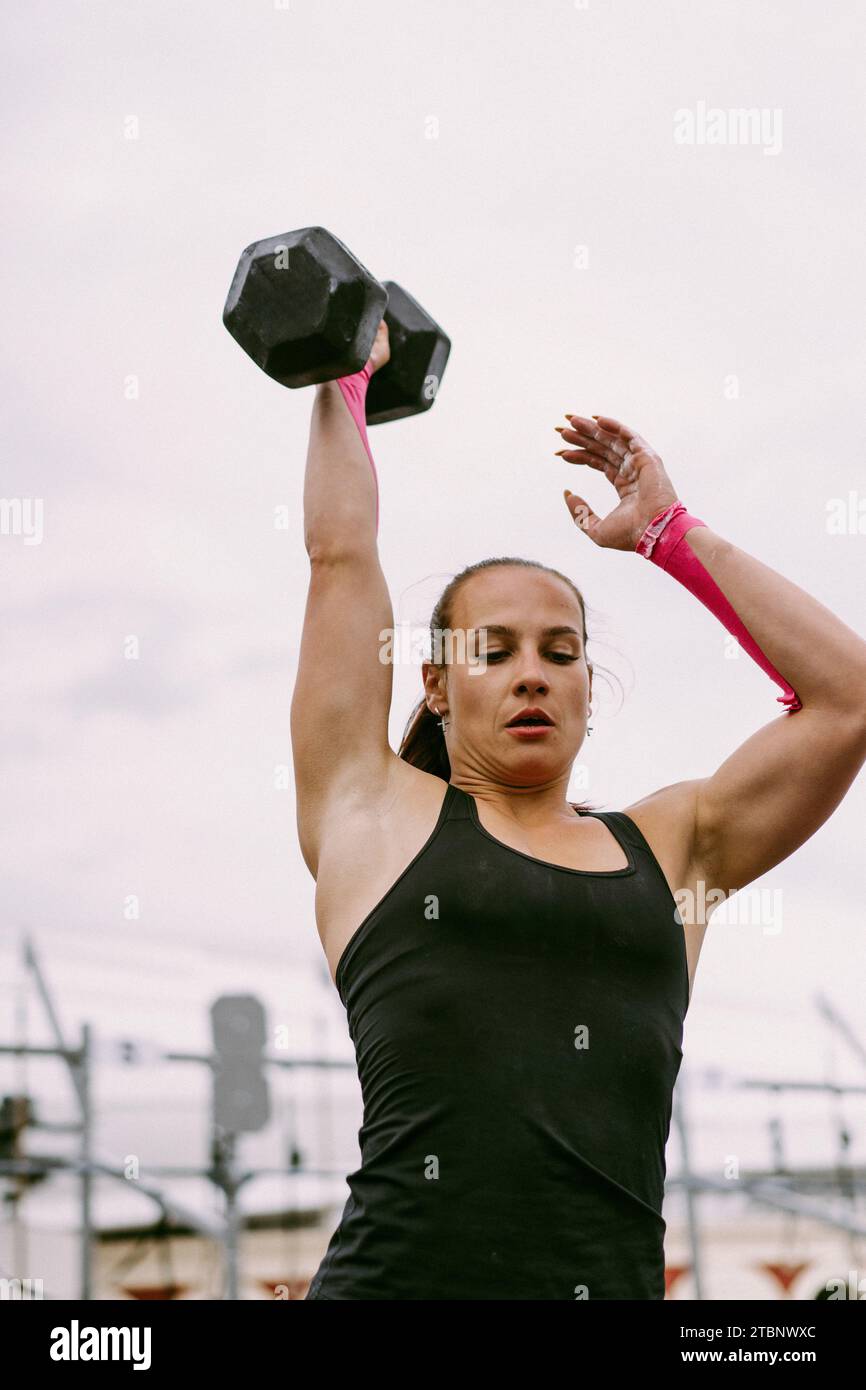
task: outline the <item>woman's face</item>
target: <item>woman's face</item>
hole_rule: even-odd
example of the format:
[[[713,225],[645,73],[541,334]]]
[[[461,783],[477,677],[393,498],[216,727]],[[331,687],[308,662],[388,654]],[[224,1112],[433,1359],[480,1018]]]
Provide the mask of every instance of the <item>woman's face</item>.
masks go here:
[[[568,586],[546,571],[514,566],[497,566],[478,572],[461,586],[454,605],[451,632],[444,636],[445,671],[425,661],[423,668],[428,706],[446,713],[448,750],[452,768],[491,777],[495,780],[544,782],[568,772],[586,734],[591,692],[591,677],[582,640],[583,618],[579,601]],[[529,706],[540,709],[552,723],[534,733],[507,728],[511,720]]]

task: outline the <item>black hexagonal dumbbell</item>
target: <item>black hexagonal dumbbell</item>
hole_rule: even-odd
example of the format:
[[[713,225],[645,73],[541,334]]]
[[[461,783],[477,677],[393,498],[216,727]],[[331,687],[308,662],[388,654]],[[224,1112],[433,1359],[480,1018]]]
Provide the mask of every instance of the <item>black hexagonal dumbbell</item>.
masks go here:
[[[403,418],[429,409],[434,402],[450,350],[450,339],[410,294],[393,281],[378,282],[339,239],[322,227],[308,227],[257,242],[244,249],[233,278],[222,316],[226,328],[263,371],[282,384],[294,389],[357,373],[367,361],[382,317],[389,329],[390,361],[370,378],[366,400],[366,420],[369,425]]]

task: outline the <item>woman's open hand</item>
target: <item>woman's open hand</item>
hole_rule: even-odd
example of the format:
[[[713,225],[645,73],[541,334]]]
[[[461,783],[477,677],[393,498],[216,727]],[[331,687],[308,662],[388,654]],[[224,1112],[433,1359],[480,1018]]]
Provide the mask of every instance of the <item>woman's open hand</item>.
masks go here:
[[[603,472],[616,489],[619,502],[608,515],[600,518],[582,497],[567,492],[565,500],[576,523],[600,547],[633,551],[647,525],[658,512],[677,501],[677,494],[658,455],[639,434],[615,419],[599,416],[590,420],[576,415],[566,415],[572,428],[558,428],[563,440],[572,446],[557,452],[569,463],[584,464]]]

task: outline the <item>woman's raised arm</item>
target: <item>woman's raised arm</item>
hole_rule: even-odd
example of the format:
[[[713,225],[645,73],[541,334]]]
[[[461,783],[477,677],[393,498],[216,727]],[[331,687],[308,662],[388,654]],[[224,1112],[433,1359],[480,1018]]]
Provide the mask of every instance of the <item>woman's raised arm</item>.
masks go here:
[[[367,366],[353,378],[316,386],[304,485],[304,539],[310,562],[310,578],[291,713],[291,732],[295,777],[299,839],[304,859],[315,877],[325,825],[346,798],[363,797],[372,802],[385,790],[390,760],[396,757],[387,740],[392,687],[392,663],[379,660],[383,630],[393,629],[393,609],[377,551],[377,483],[360,416],[368,376],[388,359],[387,332],[383,323]]]

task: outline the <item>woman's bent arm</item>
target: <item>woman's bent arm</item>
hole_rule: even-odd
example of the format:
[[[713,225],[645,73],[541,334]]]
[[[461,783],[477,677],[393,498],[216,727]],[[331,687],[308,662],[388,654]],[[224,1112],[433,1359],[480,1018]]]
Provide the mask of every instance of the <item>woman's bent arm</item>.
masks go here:
[[[803,708],[778,717],[746,740],[713,774],[696,784],[695,857],[715,886],[728,891],[743,886],[782,861],[814,834],[835,810],[866,760],[866,641],[803,589],[705,527],[690,529],[685,538],[765,654],[796,690]]]
[[[823,708],[836,715],[866,715],[866,642],[820,602],[785,577],[706,527],[692,527],[686,534],[687,544],[705,567],[761,649],[795,689],[804,708]]]
[[[599,517],[583,498],[566,491],[566,502],[573,519],[597,546],[640,552],[672,573],[733,631],[745,629],[755,660],[760,654],[781,679],[791,708],[744,742],[711,776],[671,785],[645,799],[670,807],[694,875],[726,893],[745,885],[788,857],[830,817],[866,760],[866,642],[816,599],[688,514],[655,450],[636,432],[615,418],[569,415],[570,428],[557,427],[568,448],[557,452],[569,462],[602,471],[618,493],[618,504],[606,517]],[[722,598],[722,608],[701,577],[702,571]]]

